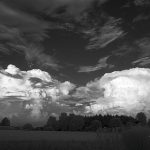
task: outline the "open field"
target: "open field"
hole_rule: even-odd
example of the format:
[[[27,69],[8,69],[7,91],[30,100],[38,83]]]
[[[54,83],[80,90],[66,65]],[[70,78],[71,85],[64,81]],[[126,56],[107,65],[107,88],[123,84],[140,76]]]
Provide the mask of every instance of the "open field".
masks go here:
[[[24,150],[71,150],[118,150],[124,150],[124,146],[119,142],[121,142],[120,137],[118,137],[110,133],[104,134],[99,137],[98,137],[96,133],[92,132],[65,132],[45,131],[0,131],[0,150],[15,150],[19,149]]]
[[[93,141],[97,140],[97,136],[95,132],[71,132],[55,131],[0,131],[0,141],[31,141],[29,140],[34,141],[44,140],[49,141]]]
[[[0,150],[139,150],[150,150],[150,129],[148,128],[140,127],[136,127],[131,129],[123,131],[122,133],[113,132],[105,133],[101,133],[97,134],[93,132],[73,132],[53,131],[9,131],[0,131]]]

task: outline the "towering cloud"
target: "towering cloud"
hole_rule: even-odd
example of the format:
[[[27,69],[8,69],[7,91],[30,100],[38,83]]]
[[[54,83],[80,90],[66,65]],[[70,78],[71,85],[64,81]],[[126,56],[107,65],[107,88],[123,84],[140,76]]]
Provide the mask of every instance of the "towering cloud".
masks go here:
[[[142,68],[134,68],[132,69],[120,71],[116,71],[111,73],[107,73],[101,78],[87,84],[86,87],[78,88],[77,91],[74,96],[80,98],[85,99],[90,103],[91,101],[91,106],[86,106],[86,113],[97,113],[126,114],[134,115],[139,112],[143,111],[148,115],[150,116],[150,98],[149,100],[150,94],[150,69]]]
[[[62,83],[54,79],[46,72],[37,69],[26,71],[21,71],[20,69],[13,65],[9,65],[6,70],[0,70],[0,98],[0,102],[4,102],[10,104],[16,102],[26,102],[25,106],[23,107],[26,109],[31,110],[31,116],[37,117],[37,119],[41,115],[41,110],[43,109],[44,105],[52,102],[56,102],[60,97],[67,96],[71,90],[75,87],[75,85],[67,81]]]

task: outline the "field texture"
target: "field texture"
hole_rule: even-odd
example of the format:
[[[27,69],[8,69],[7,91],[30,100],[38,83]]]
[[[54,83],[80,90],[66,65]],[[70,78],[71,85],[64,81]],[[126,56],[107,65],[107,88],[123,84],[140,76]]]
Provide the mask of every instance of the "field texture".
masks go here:
[[[120,133],[113,132],[109,133],[99,133],[99,134],[92,132],[67,132],[57,131],[59,132],[51,131],[0,131],[0,150],[150,150],[150,129],[146,128],[137,127],[137,128],[129,130],[126,131],[120,134]]]
[[[108,149],[113,150],[123,150],[123,145],[120,143],[121,141],[119,136],[110,133],[106,133],[99,136],[97,136],[97,134],[93,132],[65,132],[45,131],[0,131],[0,150],[15,150],[19,149],[24,150],[104,150]]]

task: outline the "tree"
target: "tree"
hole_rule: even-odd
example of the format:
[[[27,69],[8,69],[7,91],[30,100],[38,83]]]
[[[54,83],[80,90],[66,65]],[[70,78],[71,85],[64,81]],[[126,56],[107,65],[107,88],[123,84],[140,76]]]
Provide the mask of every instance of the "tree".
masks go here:
[[[74,116],[71,120],[69,124],[69,129],[72,131],[81,131],[83,128],[84,124],[84,120],[82,116]]]
[[[102,125],[100,121],[98,120],[93,120],[90,125],[89,128],[89,130],[94,131],[95,131],[100,128],[102,127]]]
[[[127,122],[126,125],[127,128],[131,128],[132,127],[136,125],[132,122]]]
[[[109,123],[109,127],[111,127],[111,128],[116,130],[117,128],[122,126],[122,122],[121,122],[120,118],[112,118]]]
[[[28,123],[24,125],[23,128],[25,130],[32,130],[33,128],[32,124]]]
[[[139,112],[136,116],[137,121],[141,124],[140,125],[144,126],[145,124],[146,126],[146,120],[147,120],[146,116],[143,112]]]
[[[59,124],[58,122],[59,126],[59,129],[62,131],[67,131],[69,126],[69,118],[66,113],[61,113],[60,117],[59,118]]]
[[[150,118],[147,123],[148,127],[150,127]]]
[[[57,122],[55,117],[50,116],[48,120],[46,125],[46,129],[52,130],[56,130],[57,128]]]
[[[6,117],[4,118],[3,118],[1,122],[1,126],[10,126],[10,120]]]

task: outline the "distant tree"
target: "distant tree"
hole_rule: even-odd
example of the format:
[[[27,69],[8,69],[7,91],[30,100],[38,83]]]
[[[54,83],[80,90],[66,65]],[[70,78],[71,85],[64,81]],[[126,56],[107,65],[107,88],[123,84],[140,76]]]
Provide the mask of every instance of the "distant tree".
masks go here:
[[[118,128],[122,126],[122,122],[121,122],[120,118],[112,118],[111,120],[110,118],[109,127],[116,130]]]
[[[58,127],[59,125],[59,130],[63,131],[67,131],[69,127],[69,118],[66,113],[61,113],[60,117],[59,118]]]
[[[127,128],[131,128],[131,127],[135,126],[135,123],[131,122],[127,122],[126,125]]]
[[[57,122],[55,117],[51,116],[48,118],[48,119],[47,123],[45,127],[47,129],[52,130],[56,130],[57,128]]]
[[[93,120],[90,125],[89,128],[89,130],[94,131],[95,131],[100,128],[102,127],[102,123],[98,120]]]
[[[24,125],[23,128],[25,130],[33,130],[33,128],[32,124],[28,123]]]
[[[150,120],[149,118],[147,123],[148,127],[150,127]]]
[[[3,118],[1,122],[1,126],[10,126],[10,120],[6,117],[4,118]]]
[[[141,125],[143,126],[146,125],[146,121],[147,119],[145,113],[141,112],[137,114],[136,117],[137,120],[140,124]]]
[[[81,116],[75,116],[70,120],[69,129],[69,130],[74,131],[81,131],[83,129],[84,123],[84,118]]]

